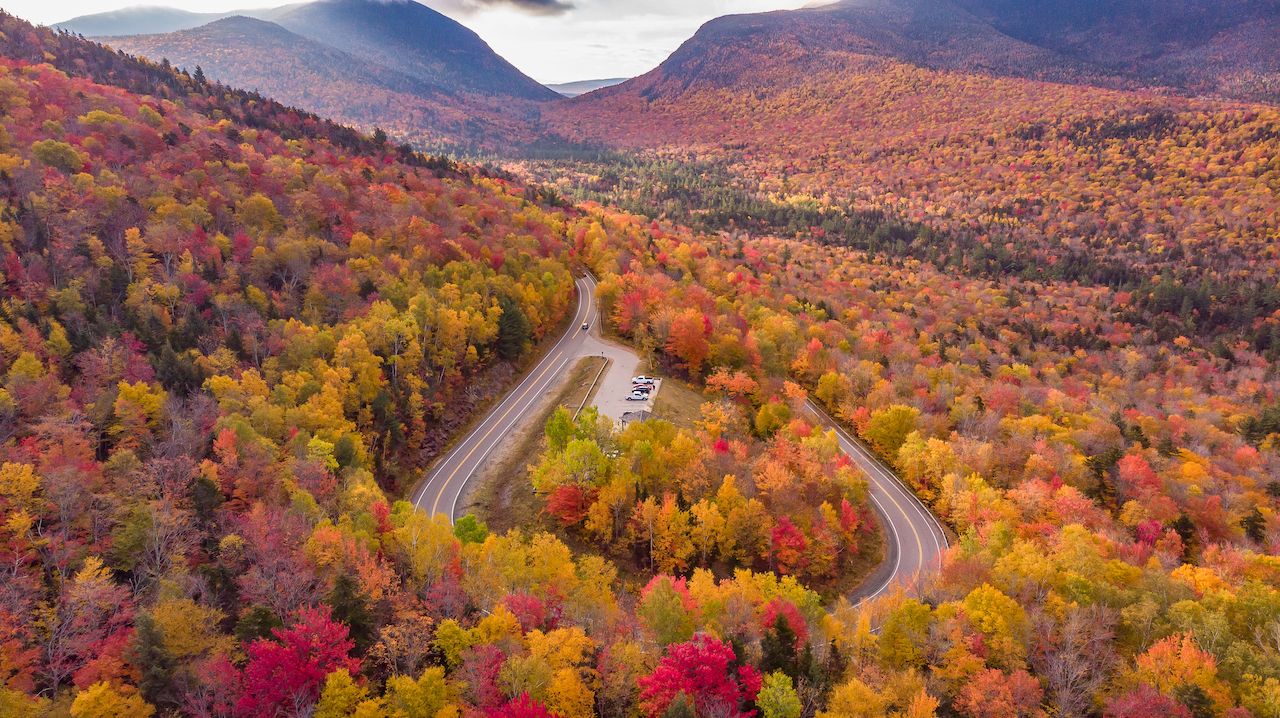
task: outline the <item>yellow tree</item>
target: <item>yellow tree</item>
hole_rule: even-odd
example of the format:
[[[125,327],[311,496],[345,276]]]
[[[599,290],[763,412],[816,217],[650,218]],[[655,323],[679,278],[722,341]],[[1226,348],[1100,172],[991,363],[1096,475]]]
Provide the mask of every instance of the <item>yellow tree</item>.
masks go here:
[[[132,718],[149,718],[155,714],[155,708],[147,702],[132,689],[119,688],[105,682],[99,682],[78,693],[70,708],[71,718],[119,718],[126,715]]]

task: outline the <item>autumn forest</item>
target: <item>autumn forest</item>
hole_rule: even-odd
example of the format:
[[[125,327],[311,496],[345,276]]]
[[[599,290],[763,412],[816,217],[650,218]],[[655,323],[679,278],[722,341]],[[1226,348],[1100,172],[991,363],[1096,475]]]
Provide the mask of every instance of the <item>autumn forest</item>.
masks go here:
[[[418,66],[353,107],[360,79],[324,77],[306,60],[272,78],[326,87],[320,108],[288,100],[0,13],[0,717],[635,718],[1280,718],[1280,114],[1265,92],[1202,91],[1110,66],[1078,77],[1017,75],[998,63],[926,62],[802,26],[744,30],[713,22],[651,74],[568,101],[543,98],[538,87],[510,106],[472,86],[467,102],[397,98]],[[530,496],[534,517],[512,528],[511,516],[431,514],[413,500],[421,481],[576,325],[579,299],[598,304],[602,334],[664,380],[652,415],[619,424],[591,405],[548,407],[504,492]],[[906,540],[881,506],[888,475],[940,525],[939,560],[912,576],[892,571]],[[664,412],[663,391],[691,397],[683,412]],[[590,275],[595,293],[578,298],[574,280]],[[396,103],[399,113],[379,123],[378,103]],[[187,31],[181,47],[199,53],[200,34]]]

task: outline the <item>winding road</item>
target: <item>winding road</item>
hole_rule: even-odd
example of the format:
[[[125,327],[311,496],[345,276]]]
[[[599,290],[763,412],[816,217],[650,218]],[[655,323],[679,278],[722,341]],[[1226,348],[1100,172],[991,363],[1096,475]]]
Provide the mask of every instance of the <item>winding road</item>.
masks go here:
[[[565,333],[496,407],[429,470],[412,497],[414,505],[434,515],[442,513],[455,521],[468,483],[505,439],[522,426],[543,397],[556,388],[558,382],[580,357],[605,354],[612,355],[619,371],[629,372],[640,361],[633,353],[600,339],[594,280],[589,275],[576,280],[578,298],[573,319]],[[811,400],[807,406],[819,423],[835,431],[841,448],[868,478],[871,502],[885,530],[886,559],[849,597],[856,602],[870,600],[900,586],[909,591],[916,587],[920,579],[938,568],[949,541],[940,524],[909,489],[855,437],[851,435]],[[586,322],[590,328],[584,332],[580,326]]]

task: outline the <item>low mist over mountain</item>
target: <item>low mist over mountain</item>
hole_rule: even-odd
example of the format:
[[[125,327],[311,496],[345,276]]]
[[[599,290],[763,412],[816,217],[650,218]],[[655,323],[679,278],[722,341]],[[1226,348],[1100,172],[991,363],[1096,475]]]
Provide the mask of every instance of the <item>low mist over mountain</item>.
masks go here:
[[[613,86],[624,82],[629,78],[609,78],[611,79],[588,80],[551,84],[547,86],[554,91],[566,97],[574,97],[600,89]]]
[[[193,28],[236,13],[200,13],[165,7],[151,6],[138,6],[107,12],[76,17],[56,24],[56,28],[91,37],[102,37],[128,35],[166,33]]]

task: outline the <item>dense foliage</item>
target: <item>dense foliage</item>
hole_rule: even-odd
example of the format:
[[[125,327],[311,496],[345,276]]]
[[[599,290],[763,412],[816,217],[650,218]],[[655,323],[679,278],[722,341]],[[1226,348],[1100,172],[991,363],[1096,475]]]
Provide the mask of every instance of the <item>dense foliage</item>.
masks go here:
[[[3,298],[0,320],[0,564],[0,715],[459,715],[623,715],[671,699],[750,711],[761,680],[753,665],[776,665],[769,695],[779,704],[817,703],[841,660],[814,633],[822,614],[819,597],[790,578],[742,570],[717,578],[707,571],[657,580],[636,603],[615,593],[615,568],[597,556],[575,556],[551,535],[489,535],[480,524],[431,518],[394,497],[476,404],[494,391],[535,339],[555,327],[572,302],[571,237],[598,232],[601,225],[576,212],[532,203],[539,192],[397,150],[295,111],[6,20],[12,56],[27,58],[30,47],[84,75],[118,78],[130,91],[19,59],[0,60]],[[689,664],[703,654],[736,666],[737,679],[707,675]],[[162,78],[151,95],[135,93],[149,78]]]
[[[838,448],[834,435],[816,430],[799,417],[802,391],[791,391],[792,402],[780,397],[756,410],[751,404],[760,387],[749,375],[720,373],[707,384],[718,399],[705,404],[696,427],[678,428],[663,420],[632,423],[619,433],[589,410],[575,420],[562,408],[546,424],[547,449],[530,473],[534,488],[545,500],[545,510],[556,522],[625,561],[634,556],[644,568],[661,573],[686,574],[693,568],[709,568],[724,576],[739,568],[767,570],[798,577],[815,589],[848,588],[863,576],[853,567],[873,522],[866,504],[866,482]],[[702,317],[698,317],[690,343],[704,343]]]
[[[95,716],[730,716],[1195,716],[1277,718],[1280,694],[1280,380],[1255,327],[1223,326],[1212,346],[1189,332],[1201,307],[1162,283],[1145,293],[1075,282],[943,273],[927,263],[790,240],[709,236],[592,206],[554,207],[549,194],[465,167],[453,168],[289,109],[6,19],[0,68],[0,299],[0,714]],[[612,329],[707,391],[701,423],[682,431],[656,421],[616,431],[560,415],[547,426],[548,456],[532,473],[561,519],[597,542],[637,547],[655,574],[634,594],[619,590],[615,564],[544,533],[491,535],[475,519],[453,525],[394,498],[446,436],[571,305],[573,262],[591,266]],[[796,576],[822,584],[856,544],[862,484],[798,412],[807,393],[857,430],[956,532],[941,574],[911,594],[831,608]],[[1219,278],[1268,273],[1227,259]]]
[[[591,140],[622,148],[646,148],[729,163],[734,173],[759,193],[781,203],[817,203],[855,213],[876,212],[909,223],[907,235],[894,238],[908,244],[919,234],[912,225],[943,231],[936,241],[965,243],[941,254],[983,270],[990,256],[1011,255],[1014,273],[1032,266],[1069,278],[1114,283],[1118,270],[1137,280],[1164,275],[1192,284],[1202,280],[1275,282],[1276,270],[1277,197],[1280,193],[1280,137],[1276,109],[942,71],[841,51],[820,52],[783,43],[731,45],[712,54],[689,75],[662,68],[631,83],[545,109],[547,122],[573,140]],[[749,68],[730,82],[719,81],[714,73],[721,67]],[[1089,264],[1063,273],[1064,265]]]
[[[751,403],[766,409],[782,375],[789,375],[861,434],[959,535],[941,576],[915,598],[895,597],[872,609],[884,630],[869,636],[864,616],[838,610],[824,627],[854,668],[830,696],[829,715],[928,715],[938,706],[968,716],[1082,715],[1275,715],[1279,702],[1280,528],[1277,438],[1274,405],[1280,383],[1273,364],[1239,341],[1220,356],[1184,336],[1166,344],[1154,331],[1129,321],[1133,297],[1104,288],[1007,280],[1003,283],[945,276],[924,263],[885,265],[857,253],[791,241],[711,239],[619,217],[632,241],[603,263],[629,270],[602,278],[599,293],[616,328],[639,344],[655,347],[676,367],[686,359],[671,341],[673,307],[699,307],[705,314],[709,394],[730,375],[763,377]]]

